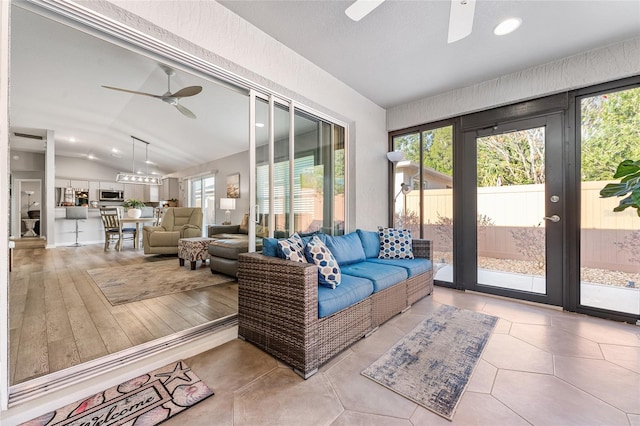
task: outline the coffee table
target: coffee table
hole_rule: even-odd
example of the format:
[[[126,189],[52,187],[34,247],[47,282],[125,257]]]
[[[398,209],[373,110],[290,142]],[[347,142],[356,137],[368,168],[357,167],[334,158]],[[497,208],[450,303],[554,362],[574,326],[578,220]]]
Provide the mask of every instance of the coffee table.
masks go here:
[[[215,241],[215,239],[206,237],[193,237],[191,238],[183,238],[178,240],[178,257],[180,266],[184,266],[185,260],[190,261],[191,270],[195,270],[196,262],[200,260],[204,262],[208,257],[208,247],[211,241]]]

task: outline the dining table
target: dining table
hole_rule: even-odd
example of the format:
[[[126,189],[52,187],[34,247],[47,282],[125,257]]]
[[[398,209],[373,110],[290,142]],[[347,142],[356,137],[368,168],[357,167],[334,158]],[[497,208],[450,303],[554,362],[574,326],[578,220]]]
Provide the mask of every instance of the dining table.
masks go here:
[[[125,217],[120,218],[120,232],[126,223],[134,223],[136,227],[136,238],[134,238],[134,249],[138,249],[140,245],[139,239],[140,241],[141,232],[140,225],[148,222],[153,223],[156,219],[152,217],[141,217],[137,218]]]

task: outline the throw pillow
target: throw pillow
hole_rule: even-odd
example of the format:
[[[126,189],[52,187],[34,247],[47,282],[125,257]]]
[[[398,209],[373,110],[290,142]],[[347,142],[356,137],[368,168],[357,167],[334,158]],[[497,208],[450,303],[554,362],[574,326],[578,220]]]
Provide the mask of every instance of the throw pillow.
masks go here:
[[[295,232],[289,239],[283,240],[278,241],[278,247],[284,258],[290,260],[302,263],[307,263],[304,252],[304,245],[299,235]]]
[[[412,240],[411,231],[407,229],[384,228],[379,227],[380,250],[379,253],[378,258],[383,259],[413,259],[414,257],[412,250]]]
[[[249,214],[245,214],[244,213],[243,218],[239,226],[239,233],[248,234]]]
[[[305,254],[309,263],[315,263],[318,267],[318,281],[320,285],[334,289],[341,283],[341,272],[337,261],[329,249],[317,236],[313,236],[311,240],[307,244],[305,248]]]

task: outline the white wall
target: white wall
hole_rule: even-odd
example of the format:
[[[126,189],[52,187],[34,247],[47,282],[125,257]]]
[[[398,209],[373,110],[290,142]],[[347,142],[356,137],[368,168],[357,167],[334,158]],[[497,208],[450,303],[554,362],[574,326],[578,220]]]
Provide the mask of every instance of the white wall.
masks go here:
[[[240,198],[236,200],[236,209],[231,212],[231,224],[239,224],[242,218],[243,214],[249,212],[249,180],[248,182],[249,164],[248,151],[236,154],[207,163],[192,167],[173,174],[170,176],[184,179],[183,186],[185,189],[188,185],[187,178],[193,176],[209,175],[215,173],[216,179],[215,189],[217,201],[216,204],[216,223],[219,224],[224,221],[224,210],[219,210],[219,198],[226,198],[226,178],[231,174],[240,173]]]
[[[218,65],[229,71],[291,98],[319,111],[333,116],[350,124],[348,153],[354,161],[350,173],[349,192],[352,198],[348,214],[354,221],[350,225],[371,229],[387,222],[386,190],[387,180],[387,139],[384,110],[337,79],[215,2],[143,1],[112,0],[104,2],[81,2],[88,7]]]
[[[605,82],[640,74],[640,37],[626,41],[596,49],[514,73],[471,86],[447,92],[395,107],[387,110],[387,129],[392,131],[486,109]]]

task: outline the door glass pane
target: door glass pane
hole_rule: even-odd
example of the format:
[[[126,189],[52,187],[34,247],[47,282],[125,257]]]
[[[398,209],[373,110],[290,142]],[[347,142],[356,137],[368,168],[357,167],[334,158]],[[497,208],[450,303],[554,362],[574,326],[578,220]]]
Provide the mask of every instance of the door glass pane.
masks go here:
[[[274,190],[273,188],[275,221],[274,234],[277,237],[284,237],[289,235],[290,209],[290,189],[289,166],[290,162],[289,153],[289,136],[290,130],[289,108],[276,104],[274,110],[275,132],[274,161]],[[257,230],[256,234],[259,236],[266,236],[266,227],[267,223],[263,223]]]
[[[344,235],[345,231],[345,130],[343,126],[333,125],[334,132],[333,137],[333,156],[334,160],[333,175],[333,185],[334,189],[333,206],[333,224],[334,230],[333,235]]]
[[[545,127],[524,130],[477,138],[477,196],[478,284],[536,293],[546,294],[546,265],[545,206]]]
[[[203,194],[204,192],[202,207],[203,211],[204,221],[205,227],[212,224],[216,223],[215,216],[215,177],[202,178],[202,186],[204,189]]]
[[[255,111],[256,169],[256,206],[258,213],[258,220],[260,224],[268,223],[268,215],[270,212],[269,202],[270,196],[269,188],[270,176],[269,153],[269,107],[268,102],[262,99],[256,98]]]
[[[399,228],[410,229],[414,238],[420,238],[420,202],[419,198],[420,172],[420,133],[413,133],[405,135],[393,137],[393,147],[395,151],[400,151],[404,153],[404,160],[395,163],[393,190],[393,204],[394,208],[393,225]]]
[[[453,283],[453,143],[453,126],[447,126],[422,132],[423,156],[423,203],[424,207],[423,222],[423,238],[428,239],[434,242],[434,264],[436,273],[433,279]],[[408,195],[413,199],[419,196],[419,191],[414,191]]]
[[[632,207],[620,212],[613,212],[622,198],[600,198],[599,192],[606,184],[620,182],[613,178],[618,164],[625,159],[640,160],[640,88],[589,97],[581,100],[581,224],[580,267],[580,304],[593,307],[640,315],[640,219]]]

